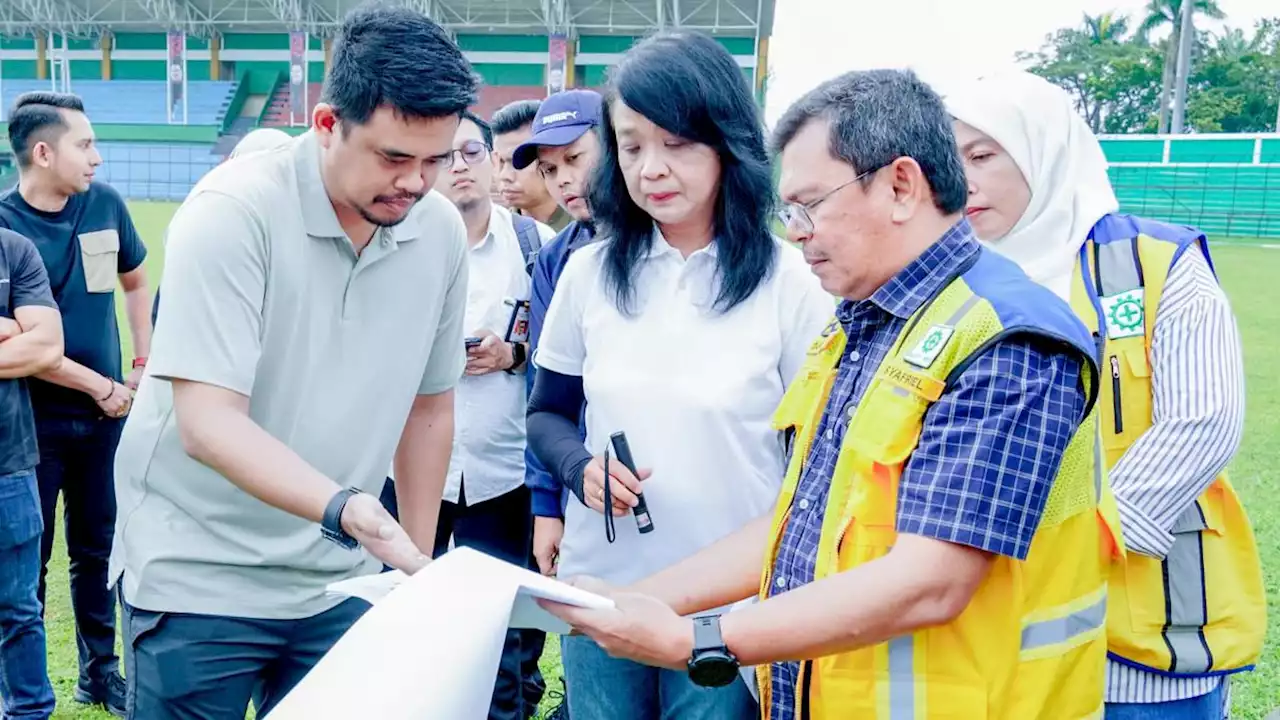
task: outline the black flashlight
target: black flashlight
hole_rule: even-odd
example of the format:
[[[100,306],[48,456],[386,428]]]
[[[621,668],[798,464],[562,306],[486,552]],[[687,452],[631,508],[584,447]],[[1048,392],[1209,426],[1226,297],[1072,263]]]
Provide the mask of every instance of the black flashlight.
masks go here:
[[[619,431],[611,434],[611,441],[614,453],[619,461],[639,480],[638,470],[624,432]],[[638,531],[642,534],[653,532],[654,526],[644,497],[641,492],[637,492],[637,505],[632,509],[638,526]]]

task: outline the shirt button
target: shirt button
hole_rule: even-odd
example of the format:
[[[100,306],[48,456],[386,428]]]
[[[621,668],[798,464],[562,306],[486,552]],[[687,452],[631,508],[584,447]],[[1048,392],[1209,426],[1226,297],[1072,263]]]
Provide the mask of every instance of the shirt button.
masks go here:
[[[801,510],[807,510],[810,505],[808,499],[801,499],[798,504]]]
[[[780,576],[776,578],[775,583],[777,587],[782,588],[786,588],[787,581],[785,577]]]
[[[824,432],[824,438],[830,442],[833,438],[833,434],[832,430],[828,429]]]
[[[861,356],[857,349],[850,352],[849,357],[851,361],[856,362],[860,360]]]

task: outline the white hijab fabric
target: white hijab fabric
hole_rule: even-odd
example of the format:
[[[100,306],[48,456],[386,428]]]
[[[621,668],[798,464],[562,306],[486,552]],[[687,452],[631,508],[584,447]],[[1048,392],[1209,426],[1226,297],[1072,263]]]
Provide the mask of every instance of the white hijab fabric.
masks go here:
[[[1065,91],[1041,78],[1023,71],[984,77],[957,87],[944,99],[952,116],[991,137],[1003,147],[1021,170],[1030,188],[1030,202],[1020,220],[1003,238],[987,243],[991,248],[1018,263],[1031,278],[1068,300],[1075,258],[1094,225],[1105,215],[1118,211],[1119,205],[1107,175],[1107,163],[1101,146]]]

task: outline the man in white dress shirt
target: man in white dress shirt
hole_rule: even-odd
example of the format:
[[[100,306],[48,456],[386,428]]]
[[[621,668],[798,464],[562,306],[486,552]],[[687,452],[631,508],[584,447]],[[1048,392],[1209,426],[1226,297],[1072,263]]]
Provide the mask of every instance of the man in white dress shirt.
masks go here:
[[[530,279],[526,266],[540,245],[555,235],[550,228],[493,203],[488,191],[494,174],[491,130],[483,120],[467,112],[455,136],[451,162],[436,182],[436,189],[456,205],[466,224],[469,249],[469,281],[464,326],[468,341],[466,372],[456,390],[454,447],[437,528],[435,555],[447,550],[451,537],[456,545],[465,545],[523,567],[529,554],[532,531],[530,492],[524,483],[527,342],[522,339],[523,323],[511,323],[516,302],[529,299]],[[537,711],[521,698],[520,632],[508,632],[489,716],[491,720],[528,719]]]

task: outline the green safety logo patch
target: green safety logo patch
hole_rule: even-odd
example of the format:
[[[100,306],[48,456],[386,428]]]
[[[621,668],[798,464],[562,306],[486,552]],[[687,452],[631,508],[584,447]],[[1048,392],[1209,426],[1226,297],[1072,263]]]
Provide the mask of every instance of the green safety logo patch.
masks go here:
[[[933,325],[917,345],[903,357],[904,361],[919,368],[926,369],[930,367],[945,347],[954,333],[954,328],[944,325]]]
[[[1135,289],[1127,292],[1100,298],[1109,339],[1120,339],[1143,335],[1145,327],[1145,314],[1143,289]]]

